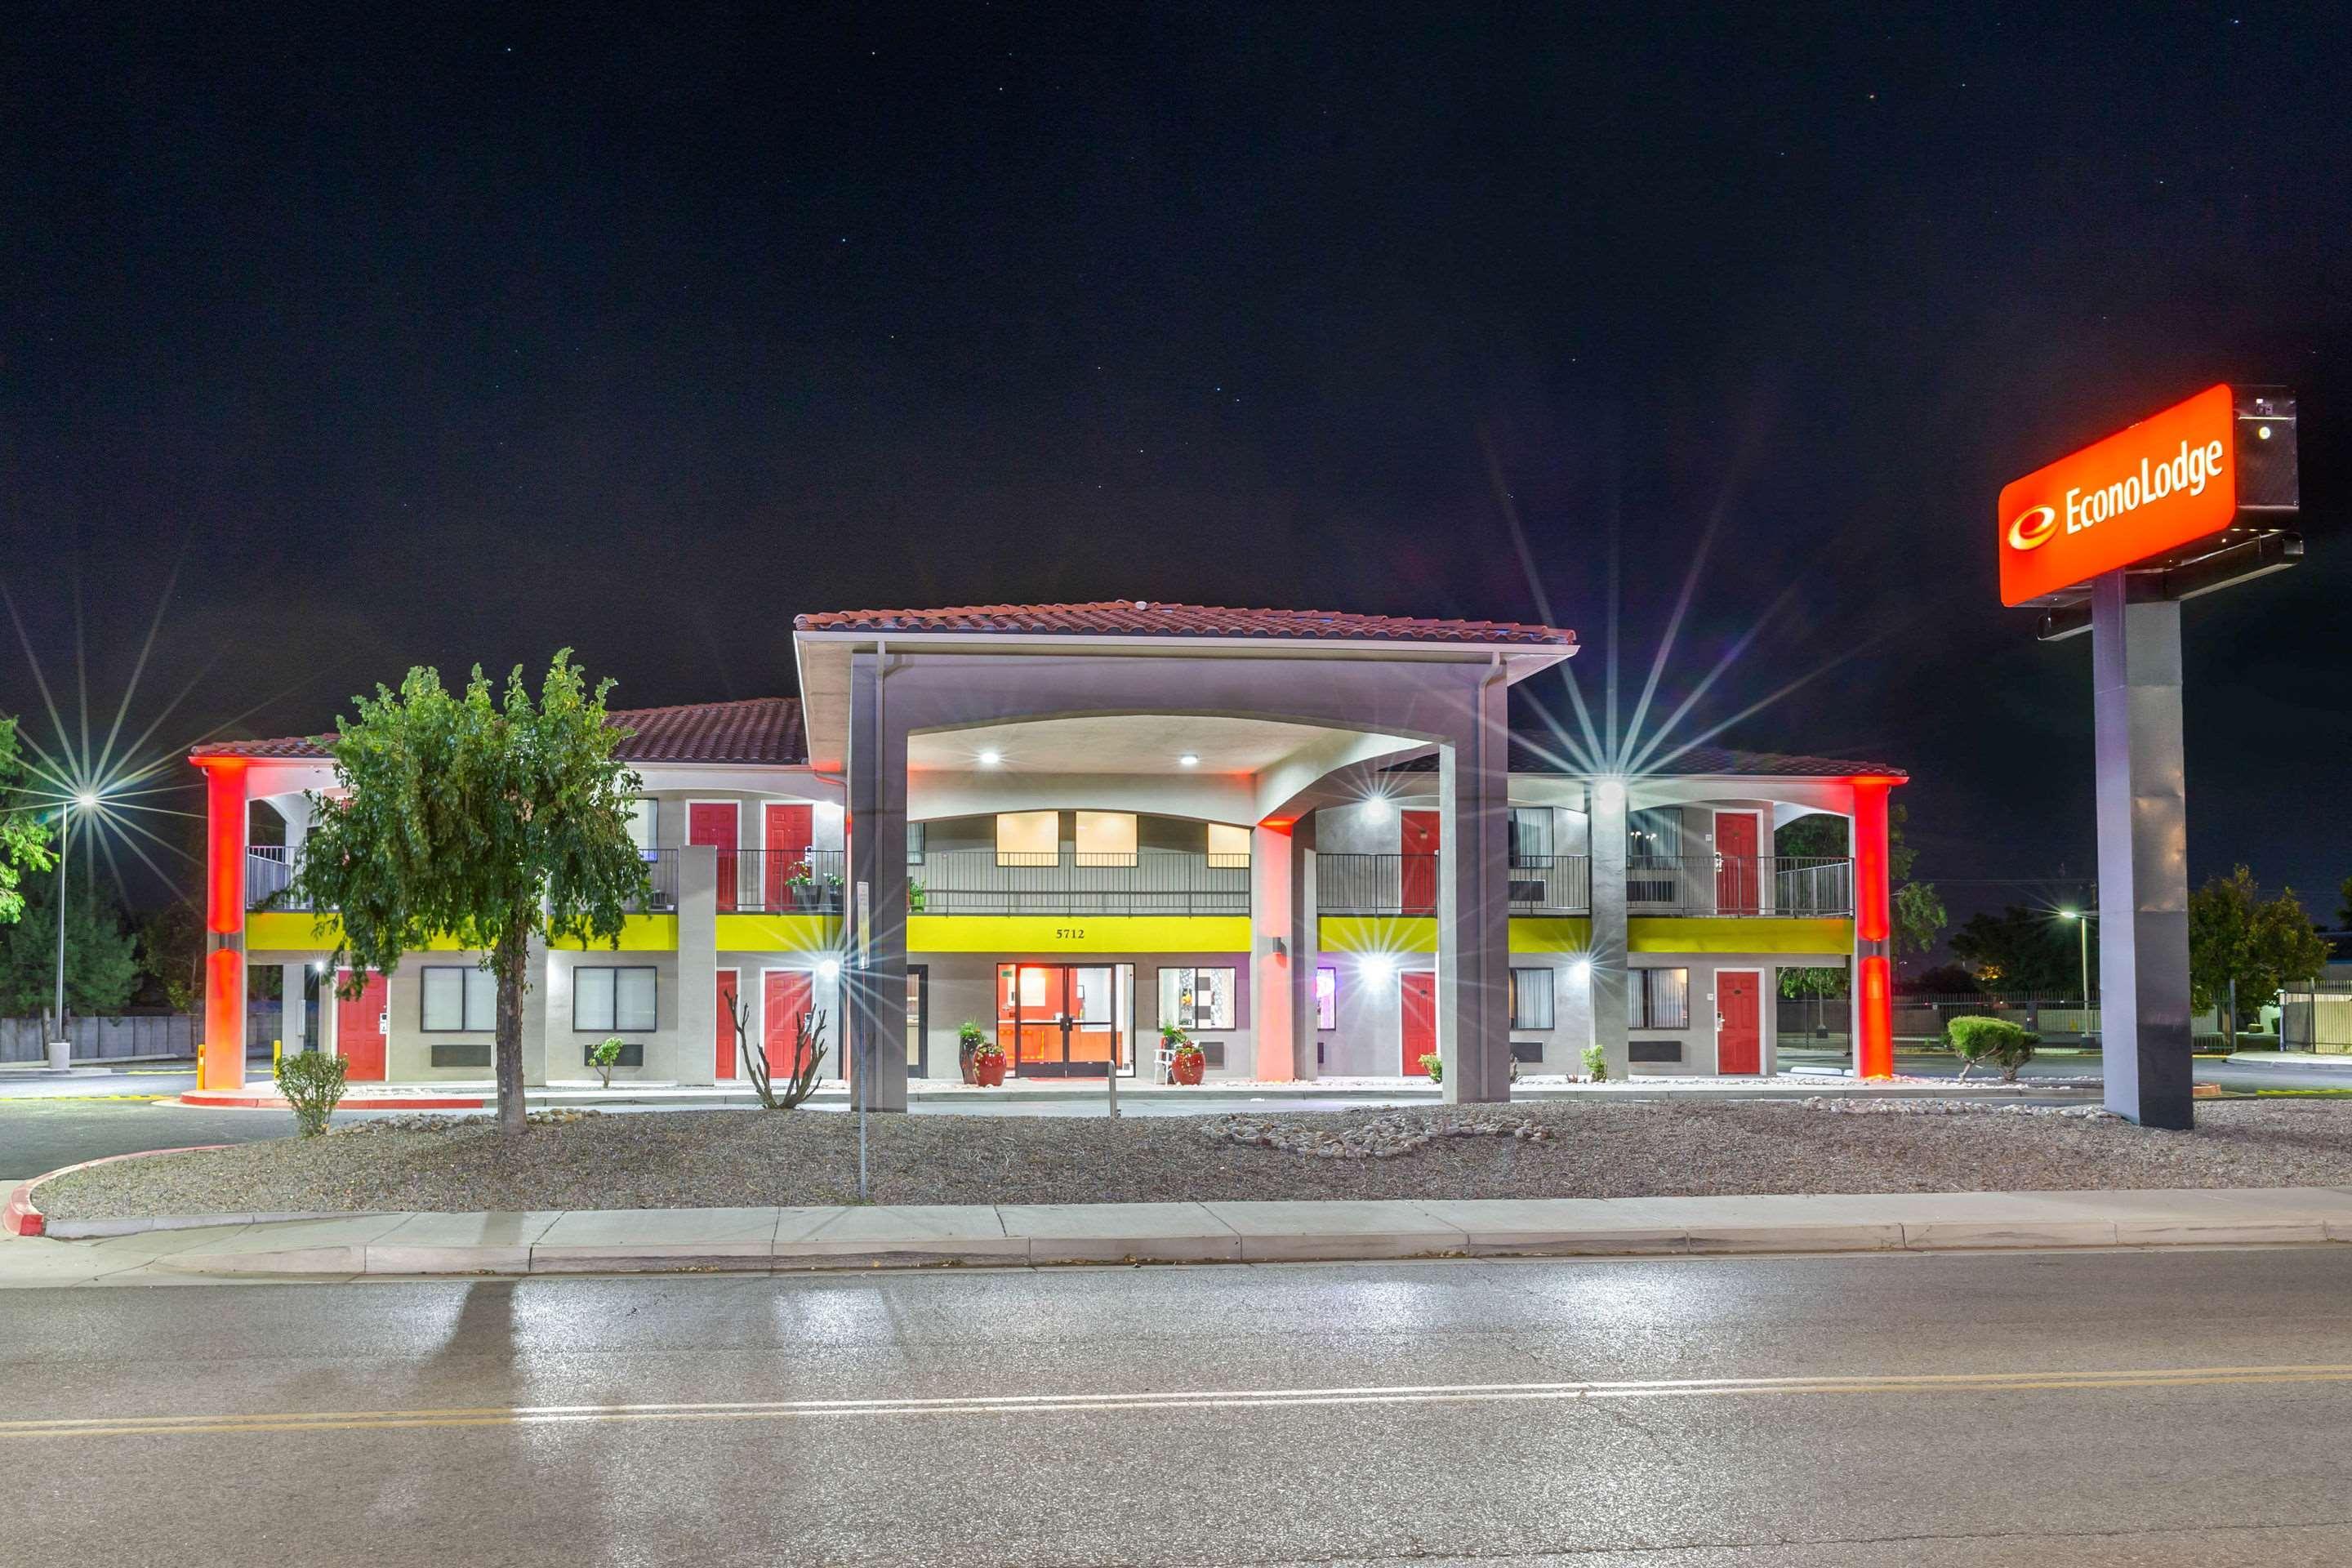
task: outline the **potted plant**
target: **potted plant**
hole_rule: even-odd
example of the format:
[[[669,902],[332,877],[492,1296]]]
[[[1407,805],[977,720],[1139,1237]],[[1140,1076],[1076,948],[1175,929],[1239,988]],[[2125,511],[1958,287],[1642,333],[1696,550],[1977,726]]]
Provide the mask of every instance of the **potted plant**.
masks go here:
[[[927,896],[925,888],[919,880],[910,879],[908,885],[908,908],[909,913],[926,913]]]
[[[1442,1085],[1444,1067],[1442,1057],[1435,1053],[1425,1053],[1420,1057],[1419,1060],[1433,1085]]]
[[[785,879],[792,900],[792,907],[797,910],[807,910],[814,907],[814,880],[811,866],[805,858],[791,863],[787,868]]]
[[[975,1021],[968,1019],[958,1026],[959,1064],[962,1080],[968,1086],[976,1083],[975,1068],[975,1056],[981,1047],[987,1043],[987,1037],[982,1026]]]
[[[1202,1082],[1205,1068],[1205,1054],[1200,1046],[1192,1040],[1183,1029],[1172,1024],[1163,1024],[1161,1030],[1163,1047],[1171,1052],[1171,1070],[1173,1080],[1178,1085],[1197,1086]]]
[[[976,1084],[981,1087],[1001,1087],[1004,1080],[1007,1061],[1002,1047],[993,1041],[983,1038],[973,1049],[972,1063]]]

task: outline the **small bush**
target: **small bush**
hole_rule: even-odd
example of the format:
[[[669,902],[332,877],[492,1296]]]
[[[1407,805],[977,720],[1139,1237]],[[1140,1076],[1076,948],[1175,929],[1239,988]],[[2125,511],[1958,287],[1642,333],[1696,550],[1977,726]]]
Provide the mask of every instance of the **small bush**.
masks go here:
[[[1950,1046],[1964,1060],[1961,1077],[1980,1061],[2000,1067],[2004,1082],[2016,1082],[2020,1068],[2032,1060],[2041,1037],[2008,1020],[1969,1016],[1952,1018],[1947,1027]]]
[[[610,1089],[613,1070],[619,1061],[625,1043],[617,1037],[608,1037],[592,1048],[588,1057],[588,1063],[599,1072],[603,1088]]]
[[[1583,1048],[1582,1057],[1588,1079],[1593,1082],[1606,1082],[1608,1074],[1605,1051],[1600,1044],[1592,1044]]]
[[[331,1116],[347,1089],[347,1068],[343,1058],[317,1052],[306,1052],[281,1058],[276,1070],[276,1081],[296,1117],[298,1136],[308,1137],[325,1132]]]
[[[1442,1057],[1435,1053],[1428,1053],[1420,1057],[1419,1060],[1433,1085],[1442,1085],[1444,1067]]]

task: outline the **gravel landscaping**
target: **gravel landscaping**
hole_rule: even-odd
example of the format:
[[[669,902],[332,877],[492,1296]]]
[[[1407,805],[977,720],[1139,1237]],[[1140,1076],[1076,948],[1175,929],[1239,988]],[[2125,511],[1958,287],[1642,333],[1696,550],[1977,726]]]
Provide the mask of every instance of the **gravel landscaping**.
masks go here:
[[[1589,1196],[2099,1188],[2352,1185],[2352,1111],[2325,1100],[2201,1104],[2194,1135],[2146,1131],[2109,1118],[1995,1112],[1853,1114],[1836,1103],[1570,1103],[1192,1119],[875,1117],[871,1123],[872,1201],[889,1205],[1323,1198]],[[446,1211],[835,1205],[856,1197],[856,1120],[845,1114],[723,1110],[622,1115],[556,1113],[510,1148],[486,1121],[376,1122],[318,1138],[118,1162],[58,1179],[40,1189],[40,1207],[59,1217],[331,1211]]]

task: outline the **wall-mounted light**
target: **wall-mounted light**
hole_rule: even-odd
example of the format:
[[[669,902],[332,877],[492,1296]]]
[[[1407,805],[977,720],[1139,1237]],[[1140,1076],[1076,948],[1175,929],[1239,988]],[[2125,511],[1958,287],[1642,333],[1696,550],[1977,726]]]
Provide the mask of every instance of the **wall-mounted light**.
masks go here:
[[[1178,760],[1181,766],[1187,768],[1198,767],[1200,757],[1195,753],[1190,752],[1181,754]]]
[[[841,965],[838,960],[829,958],[820,962],[818,972],[821,977],[829,981],[837,978],[840,973]]]
[[[1395,973],[1395,960],[1384,953],[1370,953],[1362,956],[1359,962],[1360,971],[1368,982],[1376,984],[1384,984]]]
[[[985,767],[993,767],[1001,764],[1003,758],[1002,752],[994,749],[982,750],[978,756],[979,764]]]
[[[1570,963],[1569,972],[1571,978],[1578,981],[1589,980],[1591,965],[1590,959],[1577,959]]]
[[[1625,796],[1625,786],[1622,780],[1612,777],[1600,779],[1595,785],[1595,796],[1601,805],[1612,806],[1623,804]]]
[[[1392,809],[1388,800],[1384,798],[1375,797],[1365,802],[1362,810],[1366,820],[1376,823],[1388,821]]]

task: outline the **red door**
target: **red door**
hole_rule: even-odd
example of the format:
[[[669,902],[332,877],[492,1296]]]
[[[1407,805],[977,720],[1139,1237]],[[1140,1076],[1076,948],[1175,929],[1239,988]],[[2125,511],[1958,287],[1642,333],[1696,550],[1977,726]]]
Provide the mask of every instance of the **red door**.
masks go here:
[[[1718,1016],[1717,1042],[1717,1073],[1728,1075],[1761,1074],[1759,976],[1753,971],[1718,971],[1716,977]]]
[[[739,973],[732,969],[719,969],[716,973],[715,1078],[723,1080],[737,1077],[734,1007],[739,998]]]
[[[1760,910],[1758,816],[1748,813],[1723,813],[1716,816],[1716,847],[1718,858],[1717,900],[1718,914],[1755,914]]]
[[[370,971],[361,994],[356,998],[341,995],[341,980],[352,972],[339,971],[336,1051],[345,1063],[347,1080],[381,1082],[386,1079],[386,1034],[388,1019],[388,982],[383,973]]]
[[[813,1006],[813,978],[806,971],[770,970],[764,973],[762,1047],[771,1073],[782,1079],[795,1071],[794,1050],[799,1022]]]
[[[1407,1076],[1428,1077],[1428,1070],[1420,1058],[1437,1051],[1434,1026],[1434,973],[1423,971],[1408,971],[1400,973],[1402,1071]]]
[[[1437,877],[1440,843],[1440,814],[1434,811],[1409,810],[1402,813],[1401,913],[1407,915],[1434,915],[1437,905]]]
[[[788,880],[808,857],[813,840],[813,807],[805,804],[767,803],[764,814],[764,908],[771,911],[782,911],[793,900]]]
[[[736,911],[737,868],[734,851],[738,848],[738,808],[734,802],[698,802],[688,805],[688,845],[714,845],[718,849],[718,910],[724,913]]]

